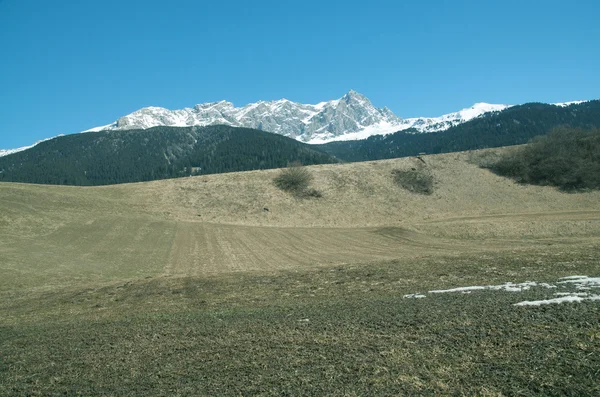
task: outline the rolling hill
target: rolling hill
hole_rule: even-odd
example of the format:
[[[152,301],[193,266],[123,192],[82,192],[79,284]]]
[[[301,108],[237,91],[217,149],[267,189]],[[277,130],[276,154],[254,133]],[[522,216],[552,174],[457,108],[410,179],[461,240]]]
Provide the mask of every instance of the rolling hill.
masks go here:
[[[516,393],[596,395],[600,318],[596,301],[600,231],[600,191],[568,194],[547,186],[523,186],[473,164],[483,153],[468,152],[346,164],[322,164],[305,168],[313,175],[312,185],[323,193],[321,198],[297,199],[273,186],[279,170],[250,171],[118,185],[85,187],[0,183],[0,352],[0,395],[245,395],[282,395],[301,390],[311,395],[512,394]],[[434,193],[425,196],[403,189],[394,182],[394,171],[425,168],[436,178]],[[549,303],[552,299],[571,303]]]
[[[63,136],[42,142],[27,150],[0,158],[0,181],[71,185],[101,185],[145,181],[201,174],[206,174],[282,167],[295,161],[305,164],[331,163],[337,161],[316,148],[289,138],[257,130],[220,126],[203,127],[156,127],[145,130],[107,131]]]
[[[432,154],[521,144],[558,126],[587,128],[600,126],[600,100],[560,106],[535,103],[510,107],[500,112],[490,112],[443,131],[424,133],[414,130],[407,130],[387,135],[373,136],[365,140],[332,142],[327,144],[309,145],[279,135],[251,129],[222,126],[194,127],[162,127],[94,132],[63,136],[44,141],[26,150],[0,157],[0,181],[76,185],[99,185],[145,181],[184,176],[282,167],[293,161],[308,165],[342,161],[351,162],[401,157],[427,153]]]

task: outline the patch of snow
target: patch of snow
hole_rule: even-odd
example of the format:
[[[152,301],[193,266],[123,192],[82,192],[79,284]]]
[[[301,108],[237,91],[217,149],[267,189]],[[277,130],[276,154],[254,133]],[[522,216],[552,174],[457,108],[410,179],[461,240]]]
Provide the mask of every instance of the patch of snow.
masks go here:
[[[558,284],[571,284],[575,286],[579,290],[588,290],[592,288],[600,288],[600,277],[596,277],[592,278],[587,276],[571,276],[571,277],[560,279],[563,281],[559,281]]]
[[[313,138],[305,143],[312,144],[322,144],[337,141],[345,141],[366,139],[375,135],[386,135],[410,128],[411,126],[394,124],[386,121],[379,122],[380,123],[364,127],[364,128],[356,132],[352,132],[339,136],[323,135]]]
[[[403,296],[403,298],[411,298],[418,299],[425,298],[426,296],[422,294],[418,294],[419,293],[415,294],[408,294]]]
[[[442,293],[467,292],[482,290],[496,290],[494,291],[503,290],[509,292],[520,292],[525,290],[529,290],[532,286],[544,286],[548,288],[554,287],[547,284],[541,285],[535,282],[528,282],[516,284],[509,282],[499,285],[477,286],[462,287],[444,290],[433,290],[428,292],[431,293],[437,294]]]
[[[560,107],[567,107],[573,105],[580,104],[585,102],[589,102],[586,100],[576,100],[578,101],[574,101],[559,103],[553,103],[552,105]]]
[[[27,150],[43,142],[53,139],[57,137],[63,136],[63,134],[62,134],[57,135],[57,136],[40,140],[35,143],[31,145],[19,148],[14,149],[2,150],[0,148],[0,157],[6,156],[23,151]]]
[[[114,129],[112,128],[116,127],[116,123],[112,123],[107,125],[96,127],[83,131],[80,133],[95,132],[101,132],[99,131]]]
[[[422,133],[442,131],[471,120],[487,113],[501,111],[512,106],[510,105],[478,103],[470,107],[457,112],[451,113],[437,117],[423,117],[391,120],[385,120],[378,123],[367,126],[363,126],[359,131],[346,133],[341,135],[323,134],[314,137],[305,142],[311,144],[320,144],[337,141],[344,141],[365,139],[371,136],[380,135],[385,135],[413,128]],[[383,113],[392,112],[387,109],[380,111]]]
[[[544,300],[530,301],[525,301],[514,304],[514,306],[537,306],[549,304],[558,304],[568,302],[576,302],[574,303],[582,302],[588,300],[594,301],[596,300],[600,300],[600,295],[590,295],[583,297],[578,295],[572,294],[571,295],[563,296],[556,298],[548,299]]]
[[[463,292],[468,291],[483,290],[487,289],[483,286],[472,286],[468,287],[460,287],[451,289],[443,290],[432,290],[428,292],[431,293],[435,293],[433,294],[442,293],[446,293]]]
[[[590,295],[587,293],[578,293],[562,292],[558,292],[553,294],[556,296],[582,296],[584,297]]]
[[[528,281],[521,283],[515,283],[509,282],[498,285],[476,286],[459,287],[450,289],[440,290],[432,290],[427,293],[432,294],[455,293],[470,294],[475,291],[494,291],[521,292],[529,290],[534,287],[552,289],[573,287],[580,292],[567,291],[569,292],[554,292],[555,298],[551,298],[543,300],[529,301],[524,301],[514,304],[514,306],[538,306],[542,305],[569,302],[595,301],[600,300],[600,295],[596,295],[589,292],[581,292],[596,289],[600,289],[600,277],[593,277],[578,275],[560,278],[556,285],[547,283],[541,283],[532,281]],[[426,294],[417,293],[404,295],[403,298],[425,298]]]
[[[459,111],[458,113],[463,121],[469,121],[482,115],[486,113],[493,112],[501,111],[511,106],[509,105],[496,104],[480,103],[475,103],[472,107]]]

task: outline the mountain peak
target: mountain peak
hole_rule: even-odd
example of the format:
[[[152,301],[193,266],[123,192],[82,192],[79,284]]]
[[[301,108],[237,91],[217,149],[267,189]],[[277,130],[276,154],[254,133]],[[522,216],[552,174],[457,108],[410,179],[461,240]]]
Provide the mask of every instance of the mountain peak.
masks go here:
[[[488,113],[501,111],[511,106],[482,102],[474,103],[471,107],[437,117],[422,117],[401,119],[386,107],[379,109],[374,107],[368,98],[354,90],[350,90],[339,99],[313,104],[302,104],[283,99],[265,102],[261,101],[237,108],[232,103],[225,100],[200,104],[193,107],[175,110],[152,106],[142,108],[109,124],[89,129],[82,132],[94,132],[114,130],[144,129],[156,126],[194,126],[225,125],[258,129],[282,135],[309,143],[324,143],[334,141],[364,139],[374,135],[383,135],[405,130],[423,133],[443,131]],[[0,157],[30,148],[30,146],[16,149],[0,150]],[[587,100],[552,104],[558,106],[574,106]]]
[[[363,100],[368,99],[363,95],[361,94],[356,91],[351,89],[341,98],[344,99],[359,99]]]
[[[472,107],[436,118],[424,118],[402,119],[397,116],[387,107],[381,109],[375,108],[367,97],[351,89],[339,99],[319,103],[314,105],[297,103],[284,99],[272,101],[259,101],[239,108],[225,100],[200,104],[190,108],[171,110],[160,107],[146,107],[120,118],[116,122],[103,127],[98,127],[90,131],[111,130],[144,129],[156,126],[192,126],[225,125],[258,129],[282,135],[305,142],[316,143],[328,142],[334,140],[360,139],[373,135],[385,134],[412,128],[420,132],[430,132],[443,130],[491,111],[503,110],[507,105],[493,105],[485,103],[476,103]]]

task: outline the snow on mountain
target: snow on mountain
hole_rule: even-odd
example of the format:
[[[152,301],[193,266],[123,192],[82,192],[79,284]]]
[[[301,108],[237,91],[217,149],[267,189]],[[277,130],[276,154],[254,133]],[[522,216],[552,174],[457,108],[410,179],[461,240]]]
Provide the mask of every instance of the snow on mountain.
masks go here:
[[[120,118],[108,126],[95,128],[84,132],[103,130],[122,130],[138,128],[144,129],[156,126],[203,126],[220,124],[258,129],[275,133],[306,142],[315,139],[332,138],[349,133],[362,131],[367,127],[382,123],[399,125],[400,119],[386,108],[376,109],[367,98],[354,91],[350,91],[340,99],[319,103],[315,105],[295,103],[285,99],[274,101],[261,101],[237,108],[232,103],[225,101],[201,104],[188,108],[173,111],[158,107],[146,107]]]
[[[110,124],[93,128],[82,132],[95,132],[107,130],[145,129],[157,126],[204,126],[220,124],[258,129],[283,135],[304,142],[314,144],[336,141],[365,139],[373,135],[383,135],[409,129],[424,133],[442,131],[491,112],[501,111],[511,106],[497,104],[477,103],[466,109],[436,117],[421,117],[401,119],[386,107],[382,108],[375,108],[367,97],[352,90],[339,99],[315,104],[301,104],[284,99],[273,101],[261,101],[237,108],[230,102],[224,101],[200,104],[190,108],[171,110],[160,107],[145,107],[121,118]],[[1,157],[33,147],[37,144],[17,149],[0,150]],[[575,101],[552,104],[561,108],[587,101]]]
[[[94,132],[110,130],[146,129],[157,126],[204,126],[221,124],[239,127],[253,128],[280,134],[304,142],[314,144],[337,141],[365,139],[373,135],[384,135],[411,128],[422,133],[441,131],[466,122],[488,113],[501,111],[511,106],[497,104],[477,103],[469,108],[437,117],[422,117],[401,119],[386,107],[382,108],[375,108],[367,97],[352,90],[339,99],[319,103],[314,105],[297,103],[284,99],[273,101],[261,101],[238,108],[226,101],[199,104],[191,108],[172,110],[160,107],[145,107],[121,118],[110,124],[93,128],[82,132]],[[33,145],[16,149],[0,150],[0,157],[28,149],[45,140],[41,140]],[[587,101],[572,101],[552,104],[561,108],[582,103]]]
[[[315,105],[295,103],[285,99],[274,101],[261,101],[237,108],[232,103],[225,101],[201,104],[179,110],[170,110],[159,107],[146,107],[120,118],[112,124],[91,129],[83,132],[106,130],[144,129],[156,126],[203,126],[221,124],[239,127],[254,128],[275,133],[309,143],[322,143],[338,140],[363,139],[373,135],[387,134],[413,127],[420,132],[440,131],[472,119],[488,112],[503,110],[507,105],[494,105],[479,103],[470,108],[435,118],[417,118],[401,119],[387,108],[375,108],[365,96],[351,90],[340,99],[319,103]]]
[[[366,126],[363,130],[356,132],[352,132],[339,136],[311,139],[308,143],[315,144],[328,142],[365,139],[373,135],[384,135],[413,128],[422,133],[441,131],[466,122],[490,112],[494,112],[501,111],[511,106],[505,105],[481,103],[476,103],[472,107],[463,109],[457,112],[451,113],[437,117],[428,118],[424,117],[400,119],[398,123],[393,123],[381,122],[370,126]]]
[[[585,102],[589,102],[586,100],[576,100],[578,101],[574,101],[559,103],[554,103],[553,105],[560,107],[567,107],[573,105],[580,104]]]
[[[0,149],[0,157],[15,153],[29,148],[31,147],[22,147],[24,148],[10,149],[6,149],[8,150],[2,149]]]
[[[4,150],[6,149],[0,149],[0,157],[6,156],[15,153],[23,151],[31,148],[37,145],[42,142],[50,140],[55,138],[57,137],[50,137],[52,138],[48,138],[41,140],[40,140],[31,145],[19,148],[14,149],[10,149]],[[61,134],[57,136],[63,136],[63,134]]]

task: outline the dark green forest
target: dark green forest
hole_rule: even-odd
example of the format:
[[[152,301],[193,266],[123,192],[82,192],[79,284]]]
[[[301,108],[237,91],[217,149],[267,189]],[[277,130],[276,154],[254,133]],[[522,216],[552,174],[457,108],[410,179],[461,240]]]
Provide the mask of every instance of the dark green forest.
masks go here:
[[[384,136],[373,136],[365,140],[334,142],[318,146],[322,150],[338,158],[348,162],[375,160],[418,155],[420,153],[434,154],[515,145],[527,143],[535,136],[544,135],[554,128],[562,125],[580,128],[600,127],[600,99],[566,107],[561,107],[539,103],[532,103],[511,107],[501,112],[491,113],[441,132],[421,133],[415,130],[407,130]]]
[[[561,127],[553,130],[547,135],[537,137],[528,145],[522,146],[506,153],[496,161],[485,166],[500,175],[512,178],[518,182],[528,184],[555,186],[565,191],[576,191],[592,189],[600,189],[600,127],[588,130]]]
[[[223,126],[203,127],[157,127],[144,130],[110,131],[68,135],[55,138],[41,143],[28,150],[0,158],[0,181],[71,185],[100,185],[146,181],[184,176],[285,167],[290,162],[298,162],[306,165],[332,163],[335,159],[311,146],[283,136],[252,129]]]
[[[337,142],[320,145],[309,145],[279,135],[252,129],[223,126],[193,127],[156,127],[144,130],[108,131],[61,136],[41,143],[30,149],[0,158],[0,181],[74,185],[100,185],[146,181],[185,176],[284,167],[295,161],[305,165],[331,163],[339,161],[354,162],[412,156],[421,153],[433,154],[523,144],[560,126],[591,129],[600,127],[600,100],[563,107],[538,103],[532,103],[511,107],[501,112],[491,113],[441,132],[421,133],[414,130],[407,130],[384,136],[374,136],[365,140]]]

